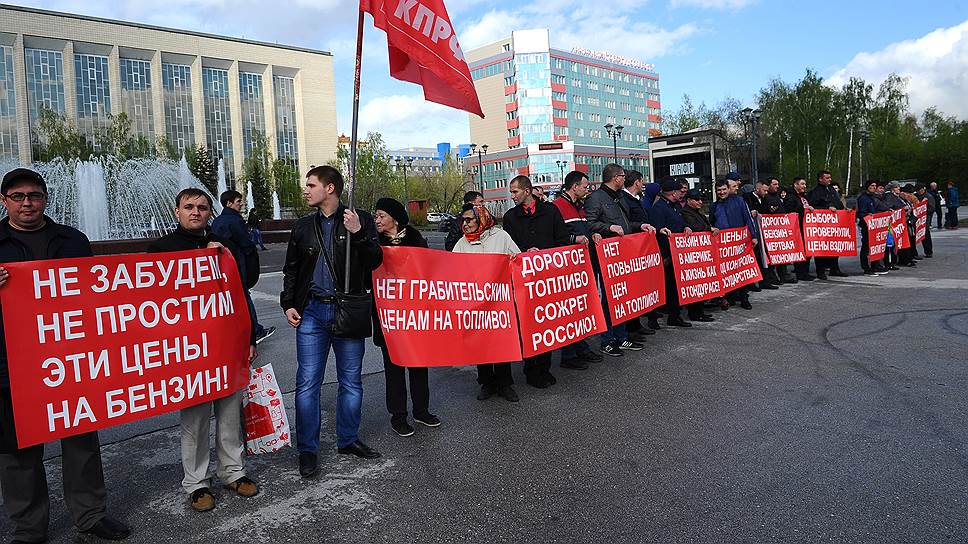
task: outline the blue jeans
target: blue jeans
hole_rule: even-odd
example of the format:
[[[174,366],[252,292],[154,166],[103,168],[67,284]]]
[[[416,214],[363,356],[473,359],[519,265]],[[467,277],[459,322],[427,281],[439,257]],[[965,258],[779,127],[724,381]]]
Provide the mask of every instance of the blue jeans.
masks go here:
[[[330,334],[335,316],[335,305],[322,303],[311,299],[302,313],[302,320],[296,331],[297,355],[296,390],[296,435],[298,452],[317,454],[319,449],[321,420],[320,409],[320,391],[331,345],[335,354],[338,385],[336,419],[337,447],[345,447],[357,441],[361,417],[361,408],[363,395],[361,377],[362,360],[364,351],[364,340],[335,338]]]
[[[250,314],[252,323],[255,330],[255,334],[257,338],[262,336],[266,330],[258,321],[255,307],[249,291],[248,289],[245,289],[244,292]]]

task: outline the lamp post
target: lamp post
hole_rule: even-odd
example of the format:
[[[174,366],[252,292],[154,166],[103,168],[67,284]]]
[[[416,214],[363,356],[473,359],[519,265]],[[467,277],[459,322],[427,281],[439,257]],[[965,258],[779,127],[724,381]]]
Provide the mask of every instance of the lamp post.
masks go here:
[[[560,160],[556,160],[556,163],[560,170],[561,177],[561,181],[562,187],[564,184],[564,168],[568,163],[569,162]]]
[[[479,166],[478,168],[480,184],[479,191],[483,194],[484,190],[483,167],[483,155],[485,155],[489,146],[486,144],[481,145],[479,150],[477,144],[472,143],[470,146],[470,150],[472,154],[476,153],[479,159]]]
[[[613,139],[613,161],[617,163],[617,140],[621,135],[624,128],[622,125],[613,125],[611,123],[604,125],[605,130],[606,128],[607,135]]]
[[[406,158],[397,158],[395,161],[398,169],[401,168],[403,169],[403,177],[405,188],[405,208],[409,208],[409,195],[407,175],[407,167],[412,168],[413,157],[408,157]]]
[[[756,144],[759,120],[761,115],[761,110],[757,109],[745,108],[740,112],[749,124],[751,137],[750,139],[751,159],[751,182],[755,182],[758,178],[757,144]]]

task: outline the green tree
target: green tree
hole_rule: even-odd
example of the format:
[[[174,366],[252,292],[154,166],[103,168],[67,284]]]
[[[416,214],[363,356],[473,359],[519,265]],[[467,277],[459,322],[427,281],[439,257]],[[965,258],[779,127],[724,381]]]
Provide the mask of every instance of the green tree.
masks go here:
[[[59,158],[66,161],[74,159],[89,160],[94,153],[94,147],[72,122],[63,115],[41,104],[36,130],[32,132],[32,144],[34,160],[49,161]]]
[[[359,142],[357,154],[357,174],[354,189],[354,207],[368,210],[372,210],[377,200],[382,197],[391,197],[401,201],[404,197],[402,175],[398,173],[390,163],[386,155],[386,146],[380,133],[370,132],[365,139]],[[349,184],[349,151],[348,146],[340,145],[337,150],[337,158],[328,164],[340,170],[346,178],[347,183],[344,192],[344,201],[346,201]]]
[[[218,182],[217,163],[213,158],[211,152],[203,145],[200,144],[193,148],[186,148],[185,153],[186,161],[192,174],[201,181],[204,186],[215,198],[219,198],[218,189]]]

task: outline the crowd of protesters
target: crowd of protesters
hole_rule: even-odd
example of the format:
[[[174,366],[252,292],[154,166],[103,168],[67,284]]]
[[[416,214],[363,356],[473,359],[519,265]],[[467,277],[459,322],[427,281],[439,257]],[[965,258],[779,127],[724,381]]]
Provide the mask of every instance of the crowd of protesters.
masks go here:
[[[622,323],[610,323],[597,338],[578,341],[560,350],[560,368],[578,370],[643,349],[647,337],[666,327],[677,328],[715,321],[709,309],[752,308],[750,293],[804,281],[844,276],[837,258],[814,258],[815,275],[810,275],[810,260],[793,265],[793,270],[759,261],[764,280],[709,301],[680,306],[670,256],[669,235],[746,227],[755,246],[760,240],[757,215],[788,213],[803,215],[813,209],[845,209],[846,203],[828,171],[818,172],[813,189],[799,176],[785,189],[775,177],[744,185],[736,172],[715,183],[716,201],[709,203],[685,179],[669,177],[647,184],[641,174],[612,163],[604,167],[596,189],[586,174],[575,170],[566,175],[556,199],[550,203],[526,175],[512,178],[509,189],[514,206],[503,215],[503,228],[498,227],[480,192],[467,192],[461,215],[446,238],[445,249],[456,252],[509,254],[576,244],[594,245],[603,239],[641,232],[655,233],[665,265],[666,303],[663,308]],[[348,284],[350,294],[362,294],[371,288],[371,272],[381,265],[384,246],[428,247],[423,235],[411,225],[405,205],[388,197],[378,200],[373,214],[348,208],[340,201],[344,180],[337,169],[321,165],[307,172],[304,196],[315,212],[298,220],[292,230],[285,260],[280,301],[288,323],[296,330],[295,435],[300,475],[307,478],[318,474],[321,428],[320,391],[330,350],[334,352],[338,385],[336,416],[337,452],[369,459],[381,456],[360,439],[364,340],[333,335],[337,298]],[[857,218],[861,234],[861,265],[865,274],[884,274],[933,255],[930,227],[935,214],[940,229],[944,210],[947,229],[957,228],[958,192],[952,182],[943,196],[938,186],[870,180],[857,200]],[[275,330],[260,326],[248,291],[258,279],[259,220],[242,220],[242,194],[230,190],[219,196],[224,212],[213,221],[213,198],[200,189],[184,189],[175,198],[176,230],[150,244],[149,252],[223,247],[235,255],[250,311],[249,358],[256,358],[258,344]],[[259,494],[258,484],[246,476],[240,417],[241,393],[181,410],[182,486],[193,509],[204,512],[217,506],[209,466],[209,429],[212,413],[216,424],[217,476],[223,486],[245,498]],[[44,213],[48,194],[44,178],[29,169],[15,169],[4,176],[0,191],[8,216],[0,222],[0,262],[91,257],[91,245],[83,232],[56,223]],[[4,505],[15,527],[14,542],[43,542],[47,537],[49,502],[42,446],[17,447],[4,340],[0,334],[0,476]],[[106,514],[106,497],[97,432],[61,439],[65,503],[79,532],[117,541],[131,534],[127,526]],[[383,352],[389,425],[400,437],[415,434],[410,421],[437,428],[442,421],[430,411],[430,391],[427,368],[404,368],[392,362],[375,310],[372,314],[375,343]],[[912,243],[903,250],[890,238],[884,260],[868,263],[869,240],[864,216],[890,210],[904,210]],[[478,366],[479,401],[496,396],[518,403],[511,362]],[[541,390],[555,385],[551,352],[523,360],[524,383]],[[915,244],[915,206],[927,199],[929,224],[920,255]],[[603,303],[604,294],[595,250],[590,253]],[[0,267],[0,288],[7,282],[8,272]]]

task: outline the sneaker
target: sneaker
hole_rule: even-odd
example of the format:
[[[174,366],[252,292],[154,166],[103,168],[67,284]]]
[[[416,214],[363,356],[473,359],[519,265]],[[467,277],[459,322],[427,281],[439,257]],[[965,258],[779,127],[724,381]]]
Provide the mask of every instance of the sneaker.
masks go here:
[[[240,496],[246,498],[250,498],[255,496],[259,493],[259,489],[256,483],[247,477],[244,476],[235,481],[225,485],[225,488],[236,492]]]
[[[780,288],[776,285],[772,283],[765,282],[761,282],[760,285],[761,289],[770,290],[776,290]]]
[[[602,355],[593,351],[589,350],[579,355],[580,358],[592,363],[600,363],[604,359]]]
[[[554,375],[553,376],[550,372],[546,372],[543,377],[546,382],[550,385],[554,385],[558,382],[557,381]]]
[[[877,269],[879,270],[874,270],[874,274],[879,276],[880,275],[886,275],[889,273],[888,270],[882,269]]]
[[[415,432],[414,428],[405,420],[400,420],[396,421],[391,421],[391,427],[394,432],[401,437],[405,437],[412,436]]]
[[[421,415],[414,415],[413,417],[414,421],[428,427],[437,427],[441,425],[440,419],[436,416],[428,412],[428,413]]]
[[[624,355],[621,349],[617,343],[608,343],[602,345],[600,350],[602,354],[612,357],[620,357]]]
[[[800,281],[804,281],[806,282],[813,281],[817,278],[816,277],[808,274],[803,274],[805,275],[798,275],[797,278]]]
[[[515,403],[519,401],[519,397],[512,385],[508,385],[500,388],[498,392],[499,395],[509,402]]]
[[[584,370],[588,368],[588,363],[577,357],[567,359],[563,358],[560,363],[561,368],[579,370]]]
[[[638,342],[628,340],[622,342],[619,346],[621,350],[626,351],[624,350],[633,351],[641,351],[644,347],[644,345]]]
[[[211,492],[209,488],[203,487],[192,492],[190,496],[190,504],[193,509],[198,512],[205,512],[214,509],[216,504],[214,495]]]
[[[256,345],[273,335],[277,327],[271,326],[264,329],[262,335],[258,336],[256,340]]]

